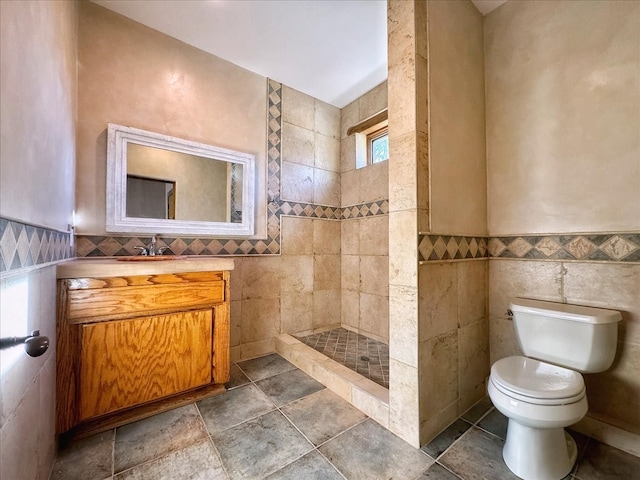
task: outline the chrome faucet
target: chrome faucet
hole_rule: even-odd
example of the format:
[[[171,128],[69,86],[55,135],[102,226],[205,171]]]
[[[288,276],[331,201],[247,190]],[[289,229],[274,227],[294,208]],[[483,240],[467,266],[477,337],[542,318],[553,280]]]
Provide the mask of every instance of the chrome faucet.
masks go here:
[[[136,249],[140,249],[141,251],[140,255],[145,256],[161,256],[164,251],[168,249],[168,247],[161,247],[157,249],[156,248],[157,239],[156,241],[156,235],[152,235],[151,242],[148,247],[140,246],[133,247]]]

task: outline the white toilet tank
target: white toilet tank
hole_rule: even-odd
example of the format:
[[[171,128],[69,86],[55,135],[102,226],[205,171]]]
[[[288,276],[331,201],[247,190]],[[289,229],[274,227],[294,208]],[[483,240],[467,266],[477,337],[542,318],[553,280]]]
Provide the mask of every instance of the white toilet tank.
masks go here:
[[[510,304],[517,336],[520,347],[526,356],[575,370],[584,373],[595,373],[607,370],[613,362],[617,346],[617,331],[618,323],[622,318],[620,312],[612,310],[519,298],[514,298]]]

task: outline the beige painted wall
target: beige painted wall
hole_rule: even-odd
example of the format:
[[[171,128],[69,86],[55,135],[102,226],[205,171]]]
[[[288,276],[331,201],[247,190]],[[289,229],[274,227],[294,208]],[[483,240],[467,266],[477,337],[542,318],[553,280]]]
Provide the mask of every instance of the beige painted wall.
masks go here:
[[[360,333],[387,343],[389,339],[388,272],[388,254],[389,250],[388,215],[378,215],[371,217],[346,219],[341,222],[341,290],[342,294],[341,317],[341,324]],[[387,107],[387,82],[384,82],[348,105],[341,110],[341,203],[343,207],[385,199],[388,199],[388,161],[356,169],[356,148],[355,135],[347,136],[347,129]]]
[[[76,193],[79,219],[78,232],[87,235],[104,235],[105,229],[106,135],[107,122],[116,123],[253,154],[256,158],[256,237],[264,237],[266,230],[266,157],[266,79],[89,2],[81,2],[80,8],[78,55],[78,153]]]
[[[640,226],[640,45],[638,37],[640,18],[640,3],[633,1],[578,2],[574,1],[543,2],[520,1],[507,3],[486,17],[485,24],[486,78],[489,232],[492,236],[519,233],[599,232],[637,230]]]
[[[487,214],[485,136],[485,100],[483,34],[483,17],[471,2],[429,1],[428,6],[429,30],[430,93],[429,102],[430,189],[430,212],[431,232],[450,234],[487,235]]]
[[[573,232],[640,231],[640,4],[636,2],[527,2],[508,2],[486,18],[488,182],[490,234],[534,234],[538,232],[568,233]],[[640,265],[630,264],[492,259],[490,265],[491,362],[518,352],[513,325],[506,315],[509,297],[519,296],[616,309],[622,312],[617,354],[613,367],[605,373],[585,376],[591,416],[636,432],[640,430]]]
[[[2,45],[0,73],[1,94],[0,101],[0,216],[22,220],[37,225],[64,231],[72,220],[71,213],[74,207],[74,194],[71,188],[75,176],[76,54],[75,6],[40,1],[23,4],[18,1],[2,2]]]
[[[23,222],[65,231],[71,220],[74,198],[76,80],[75,73],[77,12],[74,2],[24,1],[1,1],[0,9],[0,214]],[[55,266],[47,266],[16,275],[4,275],[0,283],[0,336],[23,336],[36,329],[49,336],[51,344],[47,352],[39,358],[29,358],[20,347],[3,351],[0,366],[0,478],[17,480],[49,477],[55,454],[54,414],[55,398]]]

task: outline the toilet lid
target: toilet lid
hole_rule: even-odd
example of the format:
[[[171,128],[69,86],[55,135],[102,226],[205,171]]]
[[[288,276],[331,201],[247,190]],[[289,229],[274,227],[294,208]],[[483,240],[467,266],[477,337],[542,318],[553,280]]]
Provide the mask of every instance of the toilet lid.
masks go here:
[[[532,398],[553,400],[566,399],[582,395],[585,391],[583,378],[580,373],[533,359],[519,356],[504,358],[494,363],[491,369],[491,376],[496,384],[517,394]]]

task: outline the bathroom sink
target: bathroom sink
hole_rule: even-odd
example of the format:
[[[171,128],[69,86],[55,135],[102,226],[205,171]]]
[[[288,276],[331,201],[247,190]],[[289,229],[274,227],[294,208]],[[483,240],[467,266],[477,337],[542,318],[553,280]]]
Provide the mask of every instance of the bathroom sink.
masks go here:
[[[187,258],[187,255],[161,255],[149,256],[140,255],[136,256],[123,256],[117,258],[118,261],[137,262],[159,261],[163,261],[180,260]]]

